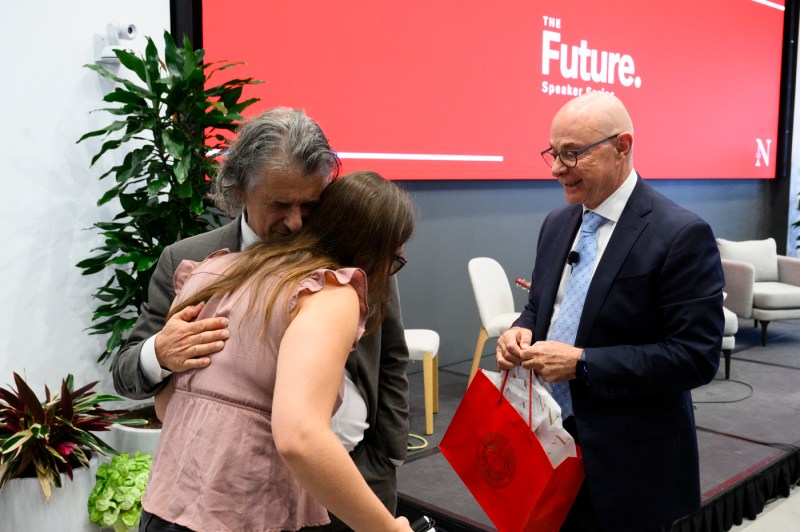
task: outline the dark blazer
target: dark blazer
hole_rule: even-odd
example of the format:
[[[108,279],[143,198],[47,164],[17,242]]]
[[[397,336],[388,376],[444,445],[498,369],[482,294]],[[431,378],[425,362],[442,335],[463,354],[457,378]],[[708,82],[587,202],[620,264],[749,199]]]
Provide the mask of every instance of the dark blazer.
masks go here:
[[[385,321],[376,332],[363,338],[348,359],[347,367],[367,403],[369,428],[359,446],[351,453],[362,474],[382,501],[394,512],[396,504],[396,471],[390,459],[405,460],[407,452],[408,420],[408,383],[406,375],[408,359],[396,280],[392,277]],[[145,378],[138,363],[142,343],[162,329],[169,309],[175,296],[172,279],[175,270],[183,259],[201,261],[214,251],[225,248],[237,251],[241,245],[241,217],[237,217],[234,221],[220,228],[182,240],[165,248],[160,257],[149,286],[148,300],[143,306],[125,347],[112,363],[112,372],[116,391],[129,398],[142,399],[153,396],[164,384],[150,385]]]
[[[697,509],[700,503],[699,458],[690,390],[709,382],[717,373],[724,320],[722,310],[723,273],[713,233],[707,223],[654,190],[640,176],[592,278],[574,345],[585,348],[589,381],[571,380],[570,385],[579,442],[583,453],[587,486],[598,517],[606,530],[642,530],[671,521]],[[552,211],[541,226],[528,303],[515,325],[533,330],[534,340],[545,340],[564,266],[582,218],[582,205],[565,206]]]

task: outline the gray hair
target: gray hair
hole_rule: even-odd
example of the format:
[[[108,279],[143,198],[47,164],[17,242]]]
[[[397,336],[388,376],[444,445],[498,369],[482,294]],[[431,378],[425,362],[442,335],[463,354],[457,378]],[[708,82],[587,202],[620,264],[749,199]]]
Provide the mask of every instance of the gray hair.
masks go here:
[[[248,120],[238,131],[238,137],[231,145],[224,159],[214,184],[214,199],[218,207],[231,216],[236,216],[242,209],[248,192],[258,185],[266,172],[275,171],[289,173],[298,169],[304,177],[323,175],[326,185],[338,175],[340,162],[335,152],[331,150],[329,143],[319,125],[301,110],[278,106]]]

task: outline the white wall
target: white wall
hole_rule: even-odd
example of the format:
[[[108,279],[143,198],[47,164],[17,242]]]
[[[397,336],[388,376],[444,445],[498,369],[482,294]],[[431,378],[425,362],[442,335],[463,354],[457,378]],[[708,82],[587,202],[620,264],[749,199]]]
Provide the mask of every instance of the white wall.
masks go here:
[[[86,333],[94,305],[91,294],[103,279],[102,273],[84,278],[75,264],[89,255],[91,249],[102,241],[94,231],[84,231],[96,221],[109,218],[114,209],[96,207],[96,201],[110,184],[96,179],[111,162],[102,158],[95,169],[88,166],[101,141],[95,139],[77,145],[76,140],[84,133],[108,124],[110,114],[89,112],[102,106],[101,98],[112,86],[82,65],[94,61],[93,35],[104,33],[107,22],[134,23],[138,29],[138,37],[124,46],[143,53],[146,34],[161,44],[163,31],[169,28],[169,2],[165,0],[83,0],[74,3],[61,0],[30,0],[4,3],[0,24],[0,48],[3,58],[0,98],[3,121],[0,131],[2,200],[0,211],[0,263],[2,274],[0,291],[0,384],[13,383],[12,370],[24,375],[39,394],[45,384],[56,389],[67,372],[75,375],[77,386],[100,379],[99,391],[113,392],[108,366],[94,362],[105,340]]]

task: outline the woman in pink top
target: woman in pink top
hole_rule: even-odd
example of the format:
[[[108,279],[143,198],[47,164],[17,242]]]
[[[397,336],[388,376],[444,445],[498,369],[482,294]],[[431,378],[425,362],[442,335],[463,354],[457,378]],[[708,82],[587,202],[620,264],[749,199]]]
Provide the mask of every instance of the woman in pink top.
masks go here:
[[[217,252],[200,264],[184,261],[175,273],[176,298],[170,315],[205,300],[199,319],[221,315],[228,318],[231,337],[208,368],[173,374],[168,386],[155,398],[164,426],[146,492],[140,530],[196,530],[283,531],[328,523],[327,508],[354,530],[411,530],[405,517],[394,518],[369,488],[329,424],[340,403],[345,362],[369,322],[371,330],[381,324],[387,297],[388,278],[406,261],[399,254],[413,230],[413,208],[405,193],[373,172],[356,172],[337,179],[322,192],[319,204],[301,230],[278,241],[256,244],[239,253]]]

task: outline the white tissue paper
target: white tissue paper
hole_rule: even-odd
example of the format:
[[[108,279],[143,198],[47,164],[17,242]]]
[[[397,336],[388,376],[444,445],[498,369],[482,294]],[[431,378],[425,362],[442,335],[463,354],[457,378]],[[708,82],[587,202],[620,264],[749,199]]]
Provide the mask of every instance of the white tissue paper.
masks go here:
[[[549,385],[535,377],[530,380],[531,371],[518,367],[511,370],[507,380],[503,395],[527,423],[529,419],[531,428],[555,469],[565,458],[577,456],[573,437],[563,428],[560,407],[551,394]],[[504,374],[482,370],[499,391],[503,382]]]

